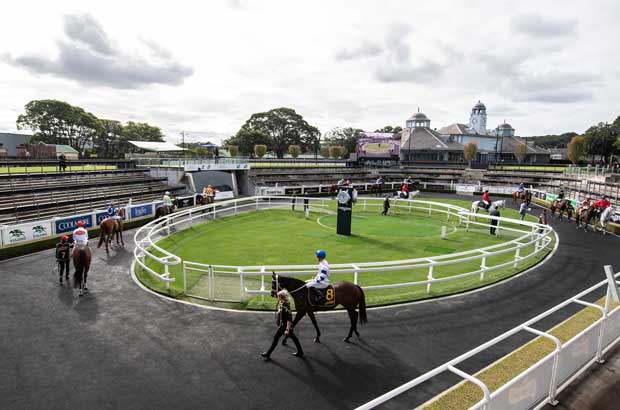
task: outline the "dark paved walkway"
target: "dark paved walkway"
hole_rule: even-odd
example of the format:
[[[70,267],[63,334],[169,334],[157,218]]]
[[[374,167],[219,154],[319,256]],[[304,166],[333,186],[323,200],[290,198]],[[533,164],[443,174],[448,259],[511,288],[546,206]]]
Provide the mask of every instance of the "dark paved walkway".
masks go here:
[[[323,333],[322,344],[311,343],[314,332],[309,321],[301,322],[298,331],[306,352],[306,359],[291,357],[292,348],[277,348],[270,363],[262,361],[258,354],[269,346],[273,330],[273,315],[214,311],[167,301],[140,290],[129,276],[132,246],[112,252],[114,258],[108,259],[103,251],[95,251],[89,282],[91,293],[80,299],[73,290],[58,286],[56,274],[51,272],[53,259],[51,251],[0,263],[3,285],[0,289],[0,409],[7,409],[257,409],[343,409],[355,407],[473,348],[603,279],[603,264],[618,264],[618,238],[599,234],[576,232],[574,225],[554,223],[560,234],[561,244],[555,256],[543,266],[516,279],[477,293],[420,304],[369,311],[369,324],[361,329],[362,338],[350,344],[341,343],[349,322],[345,314],[320,314],[319,320]],[[384,408],[410,408],[450,385],[456,378],[439,378]],[[524,336],[515,338],[470,360],[460,368],[474,372],[528,339]],[[550,327],[551,323],[541,323],[540,328]]]

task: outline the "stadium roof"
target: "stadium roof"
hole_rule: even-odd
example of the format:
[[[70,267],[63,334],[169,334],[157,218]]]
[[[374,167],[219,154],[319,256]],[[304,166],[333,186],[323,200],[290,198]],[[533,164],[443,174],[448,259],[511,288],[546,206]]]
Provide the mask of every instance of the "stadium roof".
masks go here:
[[[137,147],[144,150],[154,152],[164,152],[179,151],[183,151],[183,148],[177,146],[171,143],[167,142],[162,142],[140,141],[127,141]]]

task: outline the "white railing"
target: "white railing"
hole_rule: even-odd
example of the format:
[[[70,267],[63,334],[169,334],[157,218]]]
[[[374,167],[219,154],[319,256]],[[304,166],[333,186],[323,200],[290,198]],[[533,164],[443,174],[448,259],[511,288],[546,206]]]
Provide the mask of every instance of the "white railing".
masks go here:
[[[584,301],[584,297],[608,284],[606,280],[597,284],[543,313],[464,354],[357,408],[356,410],[366,410],[374,408],[404,393],[446,371],[454,373],[478,385],[482,390],[483,398],[469,409],[499,409],[503,410],[524,409],[539,409],[548,404],[557,404],[556,396],[595,362],[602,363],[604,354],[620,341],[620,305],[610,310],[610,294],[608,289],[604,306]],[[555,349],[550,353],[492,393],[484,382],[472,375],[458,370],[456,366],[482,351],[494,346],[521,331],[525,331],[550,340],[555,344]],[[585,329],[563,344],[554,336],[547,331],[540,331],[533,327],[536,323],[573,303],[596,309],[601,312],[601,317]],[[424,404],[421,407],[431,403],[434,399]],[[613,276],[618,279],[620,272]]]
[[[549,249],[549,245],[557,238],[554,230],[549,226],[508,218],[477,214],[482,222],[474,218],[472,213],[462,207],[430,201],[394,199],[392,211],[410,213],[414,211],[422,211],[430,216],[434,213],[445,214],[447,222],[452,218],[467,230],[478,227],[488,228],[491,221],[497,221],[497,235],[506,234],[517,237],[503,243],[471,250],[443,255],[393,261],[334,264],[330,266],[330,274],[335,277],[345,274],[352,275],[354,283],[359,284],[359,274],[364,273],[380,274],[379,272],[425,269],[426,280],[370,286],[364,286],[364,290],[371,290],[425,286],[427,295],[434,284],[456,280],[476,275],[483,281],[489,272],[510,266],[517,267],[518,263],[533,258]],[[190,296],[213,301],[230,301],[243,302],[247,296],[262,295],[270,293],[265,287],[265,276],[270,277],[272,271],[283,272],[290,276],[315,274],[316,265],[268,265],[254,266],[220,265],[183,261],[178,257],[156,245],[157,241],[172,230],[190,227],[198,220],[214,219],[221,215],[234,215],[240,212],[270,208],[291,206],[292,197],[257,197],[229,200],[176,213],[145,225],[136,232],[134,239],[136,243],[135,255],[137,263],[148,272],[166,283],[166,288],[174,278],[170,276],[170,266],[182,264],[183,286],[184,293]],[[438,277],[433,273],[439,267],[478,260],[481,262],[475,270],[445,277]],[[329,212],[326,208],[327,199],[297,197],[294,204],[299,210],[303,209],[305,199],[313,211]],[[230,293],[231,281],[238,282],[239,295],[235,298],[218,295],[218,282],[223,276],[227,279],[226,287]],[[206,276],[206,285],[200,288],[207,290],[201,294],[194,294],[188,288],[188,275]],[[364,210],[373,207],[382,207],[383,199],[361,198],[356,203]],[[489,265],[489,258],[510,253],[513,257],[505,262]],[[163,271],[149,268],[146,262],[147,258],[163,266]],[[250,283],[260,284],[259,289],[248,289]],[[165,256],[155,256],[153,251]]]

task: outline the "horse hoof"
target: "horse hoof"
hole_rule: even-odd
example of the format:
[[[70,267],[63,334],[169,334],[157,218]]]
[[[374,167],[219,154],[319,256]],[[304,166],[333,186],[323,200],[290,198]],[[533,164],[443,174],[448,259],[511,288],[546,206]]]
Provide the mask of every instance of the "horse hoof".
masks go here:
[[[321,343],[319,338],[317,336],[314,340],[315,343]]]
[[[349,341],[350,338],[346,337],[348,338],[344,338],[343,341],[343,342],[348,343],[350,343],[350,339]]]

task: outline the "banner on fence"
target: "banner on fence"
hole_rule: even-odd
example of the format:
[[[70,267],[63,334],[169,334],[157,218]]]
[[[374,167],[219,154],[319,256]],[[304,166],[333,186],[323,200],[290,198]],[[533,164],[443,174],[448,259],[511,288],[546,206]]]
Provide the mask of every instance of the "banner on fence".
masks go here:
[[[226,199],[230,199],[234,198],[234,194],[233,191],[220,191],[216,193],[216,200]]]
[[[270,196],[285,195],[285,187],[260,187],[260,195],[263,196]]]
[[[53,232],[51,220],[46,220],[44,221],[40,221],[16,225],[6,226],[2,227],[2,242],[4,245],[8,245],[40,239],[44,239],[52,236]]]
[[[54,219],[54,233],[59,234],[72,231],[77,228],[77,221],[83,221],[86,229],[93,228],[93,214],[85,214],[87,215],[82,215],[64,218]]]
[[[109,213],[108,215],[107,211],[102,211],[100,212],[96,212],[95,215],[95,221],[96,225],[98,225],[104,220],[109,217]],[[121,219],[125,220],[127,219],[126,215]]]
[[[457,193],[465,193],[472,194],[477,190],[478,186],[479,185],[469,184],[455,184],[455,189]]]
[[[131,206],[130,211],[130,219],[146,217],[150,216],[154,214],[154,203],[150,203],[148,204],[144,204]],[[162,203],[164,202],[159,202]]]
[[[190,207],[195,205],[195,197],[193,196],[189,196],[187,197],[180,197],[176,198],[177,202],[177,207],[179,208],[183,208]]]

